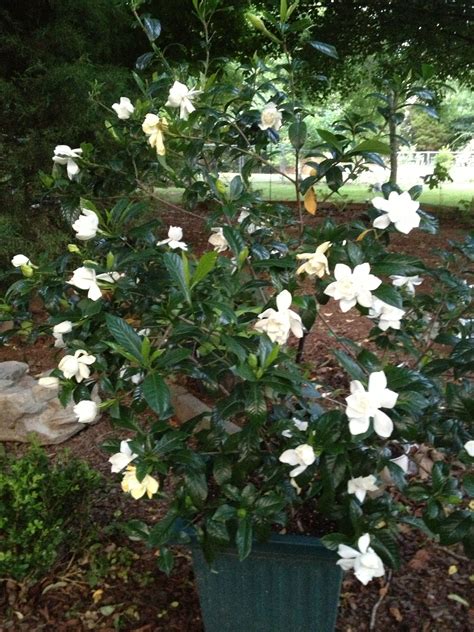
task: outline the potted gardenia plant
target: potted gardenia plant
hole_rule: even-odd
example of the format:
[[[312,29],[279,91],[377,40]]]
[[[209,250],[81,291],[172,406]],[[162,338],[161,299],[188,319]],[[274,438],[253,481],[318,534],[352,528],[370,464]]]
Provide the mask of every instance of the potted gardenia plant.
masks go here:
[[[57,194],[76,238],[59,260],[31,262],[27,255],[16,255],[11,262],[23,275],[8,289],[3,313],[28,319],[28,296],[38,293],[51,317],[32,331],[51,334],[63,354],[55,371],[41,382],[46,387],[59,385],[63,403],[73,398],[79,424],[91,423],[99,412],[90,392],[98,384],[105,410],[117,425],[117,439],[105,446],[124,493],[155,504],[161,518],[152,526],[134,520],[128,528],[159,551],[158,563],[165,572],[173,570],[173,544],[191,541],[206,630],[333,630],[342,570],[352,571],[363,584],[384,575],[386,565],[398,567],[398,526],[411,525],[449,545],[461,541],[471,555],[474,525],[468,504],[474,481],[467,468],[473,458],[471,387],[466,377],[473,364],[472,326],[466,318],[470,291],[462,270],[474,249],[471,241],[446,254],[443,266],[430,267],[419,258],[390,252],[391,234],[436,230],[436,221],[420,209],[416,185],[407,193],[388,185],[354,221],[312,220],[317,204],[314,185],[324,179],[334,192],[389,150],[369,124],[352,115],[335,131],[319,130],[319,139],[308,139],[305,121],[311,114],[283,85],[296,86],[295,62],[290,49],[308,41],[309,23],[288,21],[295,9],[282,2],[279,19],[266,24],[250,15],[251,23],[282,46],[287,63],[272,70],[259,61],[229,75],[225,66],[211,73],[210,56],[197,78],[170,67],[157,45],[159,21],[139,15],[140,1],[131,5],[155,52],[139,62],[143,75],[135,75],[140,95],[113,103],[97,148],[85,142],[77,149],[59,143],[54,152],[53,176],[41,176],[51,195]],[[295,187],[296,206],[267,203],[252,186],[250,175],[255,167],[271,164],[271,148],[281,133],[287,134],[295,155],[296,175],[280,174]],[[317,364],[304,363],[304,345],[311,332],[322,329],[332,336],[334,357],[348,375],[344,386],[324,382]],[[169,390],[174,381],[206,397],[211,412],[177,424]],[[333,312],[340,311],[373,325],[363,346],[347,334],[338,337],[320,308],[330,300]],[[412,457],[419,447],[433,446],[442,457],[420,478]],[[192,2],[206,33],[219,2]],[[194,227],[206,229],[209,243],[192,249]],[[174,203],[163,189],[170,185],[183,187],[183,202]],[[183,218],[181,227],[162,221],[158,208]],[[218,174],[240,159],[241,169],[230,181]],[[310,156],[311,175],[300,178],[299,167]],[[334,48],[312,41],[315,50],[334,56]],[[427,294],[417,287],[430,278]],[[147,79],[146,66],[160,68]]]

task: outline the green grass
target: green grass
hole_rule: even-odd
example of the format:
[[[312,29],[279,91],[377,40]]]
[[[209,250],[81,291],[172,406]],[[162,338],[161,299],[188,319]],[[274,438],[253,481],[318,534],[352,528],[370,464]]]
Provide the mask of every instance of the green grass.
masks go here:
[[[441,188],[433,190],[425,189],[419,199],[422,203],[447,207],[463,208],[474,200],[474,182],[472,183],[446,183]],[[340,194],[332,194],[329,199],[340,205],[351,202],[364,202],[371,199],[377,195],[370,191],[368,185],[351,184],[343,187]],[[274,183],[255,183],[254,189],[260,191],[265,199],[276,201],[290,201],[295,200],[295,193],[292,184]],[[171,202],[179,202],[182,194],[182,189],[174,188],[160,190],[164,198]],[[330,192],[327,187],[318,186],[317,191],[318,200],[323,200]]]

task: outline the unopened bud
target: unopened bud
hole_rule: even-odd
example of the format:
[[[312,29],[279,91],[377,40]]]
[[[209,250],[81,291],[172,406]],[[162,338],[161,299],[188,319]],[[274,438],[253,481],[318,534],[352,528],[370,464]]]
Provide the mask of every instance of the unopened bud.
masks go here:
[[[29,278],[31,278],[33,276],[34,272],[32,265],[26,264],[20,267],[22,273],[24,277]]]

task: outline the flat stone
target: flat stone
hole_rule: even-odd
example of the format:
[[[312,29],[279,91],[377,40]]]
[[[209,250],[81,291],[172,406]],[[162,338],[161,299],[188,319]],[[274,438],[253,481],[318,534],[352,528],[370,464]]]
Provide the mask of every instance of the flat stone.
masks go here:
[[[89,425],[78,422],[73,410],[74,403],[70,402],[67,407],[63,407],[58,398],[58,388],[46,388],[39,385],[37,380],[28,374],[28,364],[13,361],[0,363],[0,441],[28,442],[33,433],[41,444],[57,444],[66,440]],[[92,398],[96,403],[100,403],[97,386],[92,391]]]
[[[205,415],[196,428],[196,431],[210,428],[210,418],[211,408],[199,399],[193,395],[184,387],[171,382],[168,384],[171,392],[171,402],[178,420],[183,423],[201,414]],[[230,435],[241,430],[239,426],[229,421],[224,421],[224,427]]]

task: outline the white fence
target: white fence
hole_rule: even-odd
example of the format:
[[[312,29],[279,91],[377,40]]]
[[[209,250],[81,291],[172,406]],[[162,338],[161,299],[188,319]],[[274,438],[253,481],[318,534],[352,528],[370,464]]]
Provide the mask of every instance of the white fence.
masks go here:
[[[400,151],[398,154],[398,161],[400,165],[415,165],[418,167],[434,167],[436,160],[436,156],[441,152],[435,151]],[[459,151],[461,152],[451,152],[454,162],[454,166],[459,167],[470,167],[474,168],[474,152]]]

